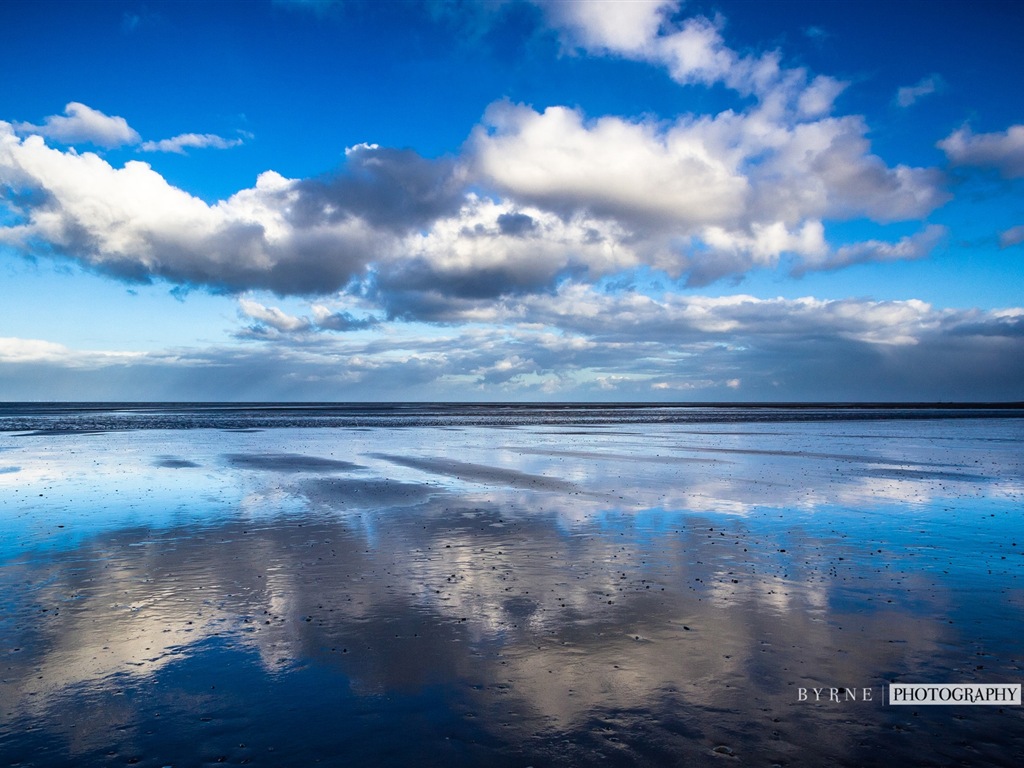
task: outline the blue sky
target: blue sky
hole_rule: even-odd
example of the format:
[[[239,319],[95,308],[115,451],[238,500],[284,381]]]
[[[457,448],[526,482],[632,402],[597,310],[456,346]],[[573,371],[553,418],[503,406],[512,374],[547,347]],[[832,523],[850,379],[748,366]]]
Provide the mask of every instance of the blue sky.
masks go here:
[[[8,3],[0,7],[0,45],[17,67],[0,93],[0,399],[425,400],[1024,400],[1024,106],[1019,36],[1024,12],[1017,3],[563,2],[489,2]]]

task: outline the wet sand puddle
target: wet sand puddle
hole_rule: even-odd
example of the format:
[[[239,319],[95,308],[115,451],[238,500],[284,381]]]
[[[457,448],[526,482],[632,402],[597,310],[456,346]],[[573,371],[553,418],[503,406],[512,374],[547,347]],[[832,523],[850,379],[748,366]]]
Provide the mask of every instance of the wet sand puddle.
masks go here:
[[[0,435],[0,605],[0,764],[5,765],[579,765],[1016,765],[1024,750],[1024,718],[1020,707],[891,707],[884,704],[888,682],[1021,683],[1024,541],[1021,537],[1022,425],[1019,420],[744,425],[706,430],[670,425],[589,427],[572,436],[555,427],[384,429],[171,430],[49,435]],[[858,701],[802,701],[798,692],[837,686],[857,689]]]

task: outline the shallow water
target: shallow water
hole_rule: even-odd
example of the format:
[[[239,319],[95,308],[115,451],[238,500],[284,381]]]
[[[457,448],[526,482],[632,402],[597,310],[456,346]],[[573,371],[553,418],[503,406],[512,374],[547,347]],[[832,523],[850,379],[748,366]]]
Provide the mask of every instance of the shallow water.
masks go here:
[[[1017,765],[1024,752],[1022,707],[886,706],[888,682],[1022,683],[1024,596],[1024,420],[994,418],[701,422],[503,423],[486,426],[336,426],[199,428],[86,431],[57,425],[0,434],[0,760],[2,765],[463,765]],[[799,701],[799,688],[856,687],[857,702]]]

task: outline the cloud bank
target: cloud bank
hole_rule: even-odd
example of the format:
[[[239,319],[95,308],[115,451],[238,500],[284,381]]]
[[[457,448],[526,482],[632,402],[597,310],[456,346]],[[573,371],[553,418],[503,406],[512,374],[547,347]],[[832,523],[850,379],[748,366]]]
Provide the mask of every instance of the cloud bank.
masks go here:
[[[634,291],[612,295],[581,284],[564,284],[557,293],[488,302],[452,314],[440,329],[420,324],[386,324],[376,333],[332,335],[306,327],[307,320],[256,302],[242,304],[242,312],[282,332],[263,334],[260,344],[145,353],[77,352],[47,342],[13,339],[0,340],[0,385],[14,397],[103,397],[113,381],[126,398],[223,398],[225,393],[238,400],[312,399],[449,400],[453,391],[468,399],[807,400],[1019,399],[1019,383],[1024,373],[1024,310],[941,310],[919,301],[764,299],[743,295],[716,298],[669,295],[657,299]]]

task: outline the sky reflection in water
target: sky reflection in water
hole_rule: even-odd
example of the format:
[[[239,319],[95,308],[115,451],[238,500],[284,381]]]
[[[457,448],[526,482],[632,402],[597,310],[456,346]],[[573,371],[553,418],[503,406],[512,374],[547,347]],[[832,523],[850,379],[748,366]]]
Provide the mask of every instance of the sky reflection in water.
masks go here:
[[[886,682],[1020,682],[1024,563],[1021,515],[1023,421],[994,420],[687,426],[350,429],[206,430],[0,436],[0,665],[0,755],[3,764],[292,765],[335,760],[353,764],[573,765],[716,764],[729,758],[747,764],[900,764],[965,760],[1013,765],[1024,746],[1020,708],[883,707]],[[872,686],[874,701],[839,705],[798,703],[799,686]]]

